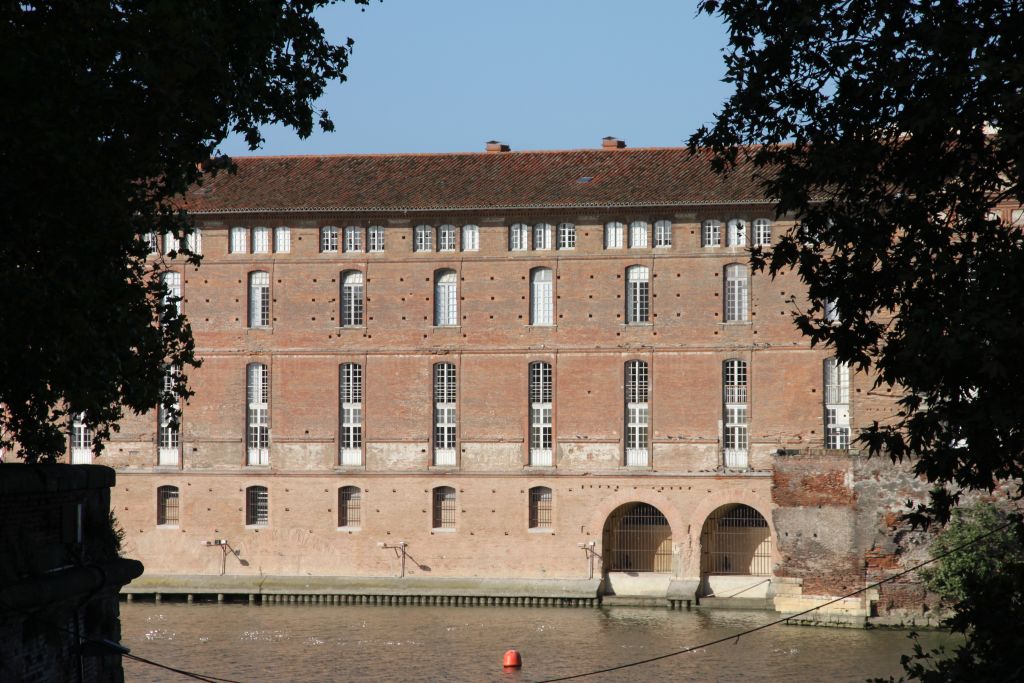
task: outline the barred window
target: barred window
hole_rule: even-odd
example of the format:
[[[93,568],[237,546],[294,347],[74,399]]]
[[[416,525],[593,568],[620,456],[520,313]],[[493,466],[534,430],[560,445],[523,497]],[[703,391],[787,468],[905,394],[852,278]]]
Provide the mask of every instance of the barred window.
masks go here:
[[[754,246],[768,246],[771,242],[771,221],[767,219],[761,218],[753,220],[754,236]]]
[[[654,237],[654,247],[672,247],[672,223],[668,220],[660,220],[655,223],[654,228],[655,232]]]
[[[93,457],[93,434],[91,429],[86,423],[86,417],[84,413],[78,413],[73,417],[71,427],[71,464],[91,464]]]
[[[730,219],[727,225],[727,245],[731,247],[740,247],[747,245],[747,226],[746,222],[740,219]]]
[[[536,268],[531,271],[531,289],[530,294],[531,300],[530,323],[536,326],[547,326],[553,324],[553,280],[551,268]]]
[[[540,486],[529,489],[529,528],[534,529],[550,529],[553,525],[553,499],[552,490],[547,487]]]
[[[747,266],[740,264],[732,264],[725,267],[725,322],[747,321],[749,316],[749,279]]]
[[[340,366],[339,398],[340,408],[340,461],[342,465],[358,466],[362,464],[363,402],[363,374],[361,365],[354,363],[345,363]]]
[[[157,492],[157,525],[162,526],[177,526],[179,523],[179,491],[178,487],[168,485],[158,487]]]
[[[383,226],[376,225],[368,227],[368,250],[371,252],[383,252],[385,249],[385,230]]]
[[[434,465],[452,466],[456,464],[457,432],[457,422],[456,418],[457,402],[456,367],[450,363],[437,363],[433,367],[434,391]]]
[[[702,225],[702,247],[716,247],[720,246],[721,240],[721,223],[717,220],[705,220]]]
[[[457,230],[455,226],[450,224],[445,224],[438,227],[438,247],[439,251],[456,251]]]
[[[200,227],[194,227],[186,236],[186,246],[188,251],[193,254],[200,255],[202,254],[202,232]]]
[[[347,528],[361,528],[361,489],[354,486],[346,486],[338,489],[338,527]]]
[[[433,228],[429,225],[417,225],[414,229],[414,251],[419,252],[428,252],[433,251]]]
[[[633,221],[630,225],[630,248],[640,248],[648,246],[648,224],[644,221]]]
[[[479,251],[479,227],[474,224],[468,224],[462,227],[462,251]]]
[[[529,463],[533,466],[549,466],[553,465],[552,454],[552,414],[553,392],[552,365],[545,362],[534,362],[529,365],[530,436]]]
[[[435,274],[435,326],[455,326],[459,324],[458,317],[457,279],[455,270],[438,270]]]
[[[344,252],[363,252],[363,241],[362,228],[358,226],[347,226],[344,230]]]
[[[618,249],[623,247],[623,238],[624,226],[621,222],[615,221],[606,223],[604,232],[605,240],[605,249]]]
[[[161,401],[158,410],[158,466],[177,466],[179,462],[180,434],[180,423],[171,414],[172,410],[177,413],[180,409],[180,403],[175,395],[171,410]],[[165,397],[169,394],[173,394],[175,379],[179,373],[179,366],[171,365],[165,369],[162,385],[162,390]]]
[[[249,328],[270,327],[270,282],[269,273],[262,271],[254,271],[249,274]]]
[[[509,231],[509,250],[513,251],[528,250],[528,239],[529,227],[521,223],[515,223],[510,226]]]
[[[626,419],[625,462],[626,466],[647,466],[649,461],[649,370],[646,361],[628,361],[625,366],[625,415]]]
[[[338,252],[339,243],[338,242],[338,229],[334,226],[325,226],[320,228],[320,249],[321,253],[334,253]]]
[[[277,253],[290,253],[290,228],[283,226],[275,228],[274,233],[274,251]]]
[[[445,486],[433,488],[432,523],[433,529],[456,529],[456,493],[454,488]]]
[[[748,389],[748,368],[746,362],[738,359],[729,359],[723,363],[723,423],[724,431],[723,438],[725,467],[744,468],[748,466],[748,446],[747,405],[749,400]]]
[[[252,363],[247,366],[247,465],[269,465],[269,374],[268,367],[261,363]]]
[[[251,486],[246,489],[246,526],[268,526],[269,522],[269,497],[267,488],[262,486]]]
[[[252,253],[257,254],[265,254],[270,252],[271,246],[271,232],[270,228],[264,227],[256,227],[252,229]]]
[[[636,265],[627,268],[626,315],[626,324],[643,324],[649,322],[649,268],[642,266]]]
[[[534,226],[533,233],[533,246],[534,250],[550,250],[552,247],[552,225],[545,223],[539,223]]]
[[[359,271],[348,271],[342,274],[340,319],[342,327],[358,327],[364,325],[364,274]]]
[[[561,223],[558,227],[558,249],[574,249],[576,245],[576,228],[574,224],[570,223]]]
[[[166,291],[163,300],[163,305],[172,307],[180,315],[182,310],[181,293],[181,274],[175,271],[167,271],[162,276],[163,283]]]

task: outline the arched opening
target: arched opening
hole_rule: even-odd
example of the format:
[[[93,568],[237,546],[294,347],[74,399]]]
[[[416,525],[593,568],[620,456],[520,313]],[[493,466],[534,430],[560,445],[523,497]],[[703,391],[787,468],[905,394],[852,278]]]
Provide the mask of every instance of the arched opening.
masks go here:
[[[603,548],[604,568],[606,572],[617,572],[636,573],[643,572],[668,574],[672,572],[672,532],[667,520],[660,510],[647,503],[633,502],[621,506],[612,512],[605,523],[603,535]]]
[[[713,576],[734,575],[760,577],[769,577],[771,573],[771,534],[766,520],[756,509],[743,504],[729,504],[720,507],[710,514],[704,523],[701,536],[701,579]]]

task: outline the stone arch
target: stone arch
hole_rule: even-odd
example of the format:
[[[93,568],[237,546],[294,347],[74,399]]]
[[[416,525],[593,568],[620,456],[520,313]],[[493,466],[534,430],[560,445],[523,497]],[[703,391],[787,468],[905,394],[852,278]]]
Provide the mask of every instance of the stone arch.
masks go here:
[[[604,554],[604,531],[606,523],[616,510],[628,504],[641,503],[653,506],[663,515],[668,524],[671,536],[671,575],[678,575],[680,567],[680,549],[687,541],[687,527],[677,506],[667,497],[653,490],[635,489],[631,487],[623,487],[604,498],[595,509],[586,530],[597,543],[596,551],[600,557]],[[602,573],[606,570],[602,564]]]

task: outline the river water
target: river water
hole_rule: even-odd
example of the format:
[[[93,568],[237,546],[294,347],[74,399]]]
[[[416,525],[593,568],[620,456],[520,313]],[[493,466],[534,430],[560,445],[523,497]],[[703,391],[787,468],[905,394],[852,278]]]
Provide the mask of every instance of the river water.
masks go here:
[[[122,642],[136,655],[193,672],[248,682],[291,681],[494,681],[525,683],[600,669],[699,645],[771,621],[774,613],[737,611],[687,612],[634,608],[580,608],[372,606],[161,604],[137,603],[121,604]],[[581,679],[587,681],[813,682],[863,681],[869,677],[899,674],[899,656],[912,648],[905,632],[803,627],[780,625],[731,641],[648,664]],[[182,676],[124,659],[127,681],[184,681]],[[503,651],[512,648],[521,651],[524,665],[519,672],[502,672]],[[931,647],[950,638],[941,633],[924,634],[922,643]]]

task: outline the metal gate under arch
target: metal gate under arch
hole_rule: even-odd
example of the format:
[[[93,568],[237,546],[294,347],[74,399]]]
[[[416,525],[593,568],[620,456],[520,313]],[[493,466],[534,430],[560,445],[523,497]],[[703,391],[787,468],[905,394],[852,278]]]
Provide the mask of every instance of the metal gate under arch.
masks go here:
[[[738,575],[771,576],[771,534],[766,520],[756,509],[743,504],[730,504],[718,508],[708,517],[703,526],[701,536],[701,575]]]
[[[645,503],[629,503],[618,508],[609,516],[604,529],[604,569],[611,572],[647,572],[668,573],[672,572],[672,536],[671,529],[665,516],[655,506]]]

